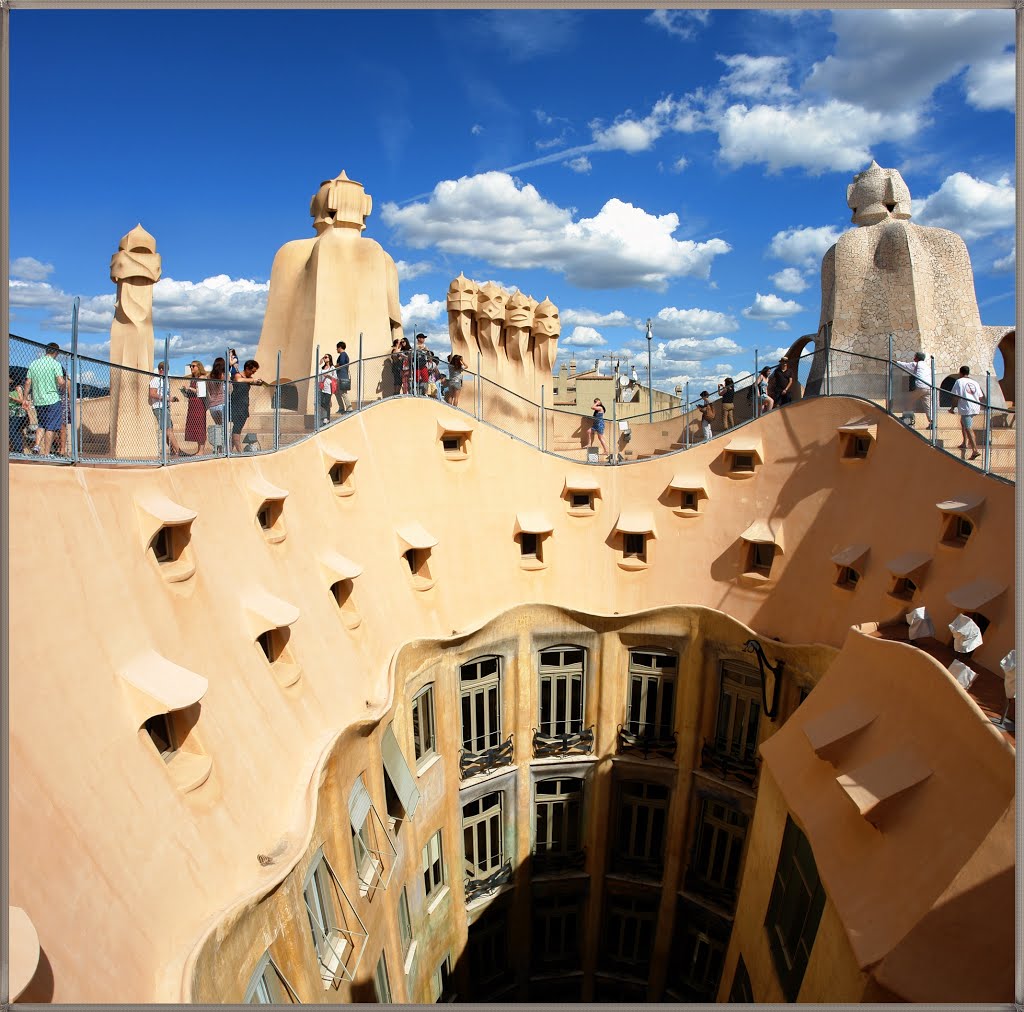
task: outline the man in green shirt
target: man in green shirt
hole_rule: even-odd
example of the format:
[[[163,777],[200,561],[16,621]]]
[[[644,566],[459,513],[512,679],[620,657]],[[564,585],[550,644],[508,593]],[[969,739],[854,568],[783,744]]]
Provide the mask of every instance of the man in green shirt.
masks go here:
[[[44,354],[31,363],[28,368],[25,389],[26,398],[31,397],[35,409],[37,424],[32,455],[49,455],[55,435],[60,432],[63,425],[63,407],[60,394],[67,382],[62,368],[57,359],[59,347],[54,341],[46,346]]]

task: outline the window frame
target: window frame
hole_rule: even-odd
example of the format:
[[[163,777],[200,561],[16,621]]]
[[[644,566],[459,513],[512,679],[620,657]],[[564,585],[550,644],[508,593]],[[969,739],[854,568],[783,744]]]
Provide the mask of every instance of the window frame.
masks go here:
[[[443,837],[442,830],[438,829],[429,839],[422,849],[421,856],[422,875],[426,900],[429,901],[434,897],[442,892],[446,884],[447,878],[444,857]]]
[[[542,863],[545,858],[565,857],[581,852],[582,841],[583,778],[578,776],[554,776],[538,779],[534,784],[533,819],[534,855]],[[559,785],[555,790],[541,792],[541,786],[547,784]],[[541,838],[541,811],[543,810],[544,841]],[[571,783],[575,787],[565,787]]]
[[[815,863],[810,843],[791,816],[787,815],[770,897],[764,922],[773,964],[787,1002],[796,1002],[810,959],[824,907],[826,896]],[[798,924],[800,929],[794,936],[794,929]]]
[[[374,968],[373,981],[374,993],[378,1003],[385,1004],[393,1003],[391,988],[387,967],[386,952],[382,949]]]
[[[287,978],[277,965],[268,949],[264,953],[250,977],[243,1001],[244,1004],[273,1004],[300,1003],[299,999]],[[268,971],[272,972],[277,981],[276,989],[282,991],[287,1000],[279,1001],[280,995],[271,995],[271,987],[267,981]],[[262,992],[266,994],[268,1000],[253,1000],[261,990],[262,984]]]
[[[679,666],[678,654],[666,650],[650,648],[630,648],[627,675],[627,694],[624,727],[630,734],[642,739],[667,740],[672,738],[675,728],[676,689]],[[673,665],[661,664],[646,665],[637,659],[643,655],[673,661]],[[634,705],[640,709],[640,714],[634,715]],[[651,704],[651,691],[653,687],[654,694],[653,708]]]
[[[645,865],[657,871],[657,881],[663,876],[669,810],[672,798],[671,787],[651,780],[631,779],[619,781],[615,814],[618,831],[611,848],[614,868],[634,873],[646,874],[646,869],[637,872],[630,866]],[[663,791],[665,796],[655,796]]]
[[[569,644],[559,644],[538,650],[538,734],[548,737],[582,734],[586,726],[586,685],[588,653],[585,647]],[[557,665],[544,660],[544,655],[558,652],[562,658]],[[565,655],[571,652],[580,654],[580,661],[565,664]],[[578,685],[578,715],[573,713],[577,693],[571,691]],[[563,682],[562,699],[559,703],[559,687]],[[545,706],[549,712],[545,720]]]
[[[698,799],[699,803],[693,849],[688,876],[688,884],[697,892],[705,892],[734,900],[738,891],[743,862],[745,846],[750,824],[750,815],[738,805],[720,797],[706,795]]]
[[[408,886],[404,884],[399,895],[398,908],[398,922],[400,942],[403,958],[407,958],[414,942],[414,934],[410,909],[408,899]]]
[[[741,765],[750,767],[754,764],[761,730],[760,724],[763,713],[761,693],[761,677],[757,668],[737,661],[724,660],[720,662],[719,679],[719,698],[715,724],[715,754],[720,757],[727,757]],[[740,707],[736,704],[747,701],[740,731],[737,735],[736,720]],[[722,710],[727,699],[731,700],[728,715]],[[726,725],[727,735],[723,735],[723,721]],[[752,721],[751,710],[756,710],[756,716]],[[751,722],[754,726],[751,737]]]
[[[434,699],[434,683],[431,682],[421,688],[413,697],[411,704],[411,720],[414,748],[414,760],[418,771],[437,753],[437,729]]]
[[[463,873],[467,881],[486,879],[501,869],[505,862],[504,819],[504,790],[487,792],[461,805],[462,814],[463,854],[464,858]],[[477,805],[478,810],[467,816],[467,809]]]
[[[503,658],[499,655],[489,654],[476,657],[459,666],[461,744],[464,751],[476,755],[498,747],[502,741],[502,720]],[[496,662],[494,672],[480,673],[483,665],[492,661]],[[466,678],[475,667],[476,671],[471,678]],[[465,724],[469,716],[469,729]]]

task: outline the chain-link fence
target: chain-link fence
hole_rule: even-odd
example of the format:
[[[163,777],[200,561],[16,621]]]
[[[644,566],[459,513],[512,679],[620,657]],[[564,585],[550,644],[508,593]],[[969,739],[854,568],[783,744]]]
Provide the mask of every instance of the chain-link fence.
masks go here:
[[[433,397],[546,452],[580,463],[627,464],[690,447],[706,439],[708,423],[712,439],[790,402],[814,396],[848,396],[875,403],[940,449],[1001,478],[1015,480],[1015,410],[1003,404],[999,383],[989,375],[978,380],[981,393],[976,399],[952,394],[956,376],[936,377],[934,363],[893,361],[837,349],[806,352],[785,374],[772,367],[739,374],[731,384],[720,383],[705,402],[689,383],[682,389],[679,403],[660,410],[628,414],[617,400],[605,409],[601,433],[592,415],[560,405],[538,404],[478,375],[467,366],[410,351],[353,360],[346,367],[325,369],[316,376],[275,382],[275,370],[225,377],[194,362],[187,375],[166,376],[162,363],[151,373],[76,354],[64,346],[9,337],[9,451],[12,458],[25,461],[160,464],[241,454],[266,453],[304,440],[352,413],[394,396]]]

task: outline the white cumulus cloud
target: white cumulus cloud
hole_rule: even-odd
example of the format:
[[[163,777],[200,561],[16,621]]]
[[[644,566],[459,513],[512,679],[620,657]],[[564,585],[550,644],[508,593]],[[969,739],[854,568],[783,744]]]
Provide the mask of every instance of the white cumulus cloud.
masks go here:
[[[589,159],[586,155],[582,155],[569,160],[565,163],[569,169],[577,173],[584,174],[588,173],[592,170],[592,165]]]
[[[703,27],[708,24],[710,17],[710,10],[682,10],[658,9],[651,12],[645,19],[646,23],[653,25],[676,37],[688,40],[695,36],[699,27]]]
[[[1016,59],[1012,51],[991,59],[972,64],[966,75],[966,91],[969,104],[980,110],[1002,109],[1011,113],[1016,111]]]
[[[628,316],[622,310],[616,310],[606,313],[601,313],[587,309],[566,309],[560,313],[562,323],[569,326],[578,325],[593,327],[622,327],[638,325],[638,321]]]
[[[793,96],[793,90],[788,83],[789,61],[788,57],[770,56],[753,56],[745,54],[736,54],[730,56],[718,55],[718,59],[729,69],[720,82],[721,87],[732,94],[763,100]]]
[[[591,347],[604,346],[606,342],[602,335],[592,327],[584,326],[576,326],[570,335],[560,339],[560,345],[584,347]]]
[[[775,233],[770,244],[770,251],[773,256],[786,262],[805,268],[815,268],[819,266],[824,255],[831,246],[835,244],[842,232],[830,226],[814,227],[799,226]]]
[[[683,276],[707,279],[714,259],[732,248],[720,238],[699,242],[673,238],[681,223],[675,212],[658,216],[613,197],[594,216],[574,220],[574,212],[546,200],[532,184],[519,185],[508,173],[489,172],[438,183],[428,200],[400,207],[392,203],[384,204],[382,217],[404,242],[417,249],[431,245],[448,254],[480,257],[499,267],[520,270],[542,268],[560,272],[571,283],[584,288],[610,288],[638,286],[662,290],[670,279]]]
[[[946,178],[938,191],[920,200],[913,200],[913,220],[916,224],[945,228],[958,233],[966,242],[978,239],[1004,229],[1012,229],[1015,225],[1016,192],[1013,183],[1005,177],[993,183],[978,179],[964,172],[957,172]]]
[[[415,293],[407,303],[401,306],[401,313],[404,328],[420,329],[429,324],[436,323],[446,310],[446,302],[442,300],[431,300],[428,294],[421,293]]]
[[[400,259],[396,264],[399,281],[409,281],[434,270],[433,266],[430,262],[422,261],[411,263]]]
[[[993,270],[1000,273],[1005,272],[1011,272],[1016,270],[1016,245],[1010,252],[1004,257],[996,259],[993,264]]]
[[[689,337],[683,337],[658,344],[659,353],[664,360],[676,360],[680,355],[695,361],[701,361],[708,358],[739,353],[742,349],[737,343],[728,338],[720,337],[705,340]]]
[[[810,286],[798,268],[788,267],[774,274],[770,278],[778,289],[791,294],[795,294],[803,291]]]
[[[792,300],[785,300],[774,294],[763,294],[758,292],[752,305],[742,310],[742,315],[749,319],[774,321],[778,321],[785,317],[793,315],[804,310],[803,306]]]
[[[54,266],[48,263],[44,263],[30,256],[16,258],[10,262],[9,272],[11,277],[31,281],[44,281],[54,270]]]
[[[673,307],[663,307],[657,314],[653,332],[660,337],[678,337],[683,338],[704,337],[714,334],[728,333],[738,329],[739,325],[735,318],[717,311],[696,308],[684,309]]]

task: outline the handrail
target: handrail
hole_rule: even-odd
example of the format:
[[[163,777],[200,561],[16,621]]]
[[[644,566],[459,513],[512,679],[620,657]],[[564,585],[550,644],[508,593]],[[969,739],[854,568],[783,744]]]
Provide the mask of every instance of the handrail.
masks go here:
[[[276,362],[276,377],[265,384],[271,395],[251,386],[239,409],[264,418],[267,430],[250,430],[232,452],[226,421],[235,412],[233,381],[226,379],[223,432],[207,437],[206,413],[194,424],[188,411],[181,432],[171,417],[167,395],[153,404],[148,393],[160,374],[116,365],[83,355],[74,347],[60,350],[57,361],[66,360],[74,393],[63,408],[74,430],[70,439],[54,437],[64,448],[63,456],[43,456],[32,453],[33,408],[27,417],[11,415],[10,458],[15,461],[66,465],[85,462],[113,466],[178,466],[185,458],[207,459],[244,453],[269,453],[308,439],[345,418],[376,406],[402,392],[385,390],[384,375],[390,372],[388,355],[349,363],[357,370],[356,401],[344,415],[332,414],[331,396],[317,389],[321,374],[294,380],[282,379]],[[824,346],[801,355],[794,372],[799,400],[841,396],[870,403],[914,429],[916,415],[923,413],[926,421],[917,434],[950,456],[960,446],[940,447],[938,417],[950,406],[951,392],[935,383],[934,358],[931,363],[931,384],[917,379],[917,391],[897,389],[910,374],[900,361]],[[547,454],[593,464],[586,451],[589,416],[548,402],[543,393],[539,404],[467,369],[463,375],[467,406],[448,402],[450,407]],[[681,453],[703,442],[690,439],[692,430],[700,437],[698,402],[687,399],[676,405],[650,413],[654,425],[683,422],[684,429],[675,443],[630,460],[626,448],[635,427],[651,426],[646,413],[622,416],[613,404],[610,464],[634,464],[654,454]],[[974,404],[985,423],[977,432],[978,469],[1002,482],[1014,483],[1015,459],[996,464],[996,453],[1015,452],[1015,445],[994,446],[993,431],[1001,420],[1006,429],[1015,427],[1015,409],[991,405],[992,376],[985,374],[986,397]],[[116,389],[120,400],[150,401],[156,426],[139,433],[118,433],[111,396]],[[734,388],[737,415],[750,415],[711,437],[728,434],[762,415],[755,373],[739,373]],[[43,343],[9,334],[9,367],[14,380],[21,383],[29,362],[46,348]],[[187,377],[167,377],[160,388],[180,403]],[[876,371],[856,372],[836,368],[852,359],[880,364]],[[196,446],[196,453],[177,453],[182,437]],[[717,392],[709,398],[721,419],[721,399]],[[373,370],[381,369],[381,383],[373,390]],[[114,432],[127,448],[111,449]],[[422,397],[413,378],[408,394]],[[802,385],[798,381],[801,365],[809,365]],[[621,434],[616,421],[629,422],[629,430]],[[439,369],[435,374],[441,387],[448,380]],[[559,448],[559,439],[573,446]]]

